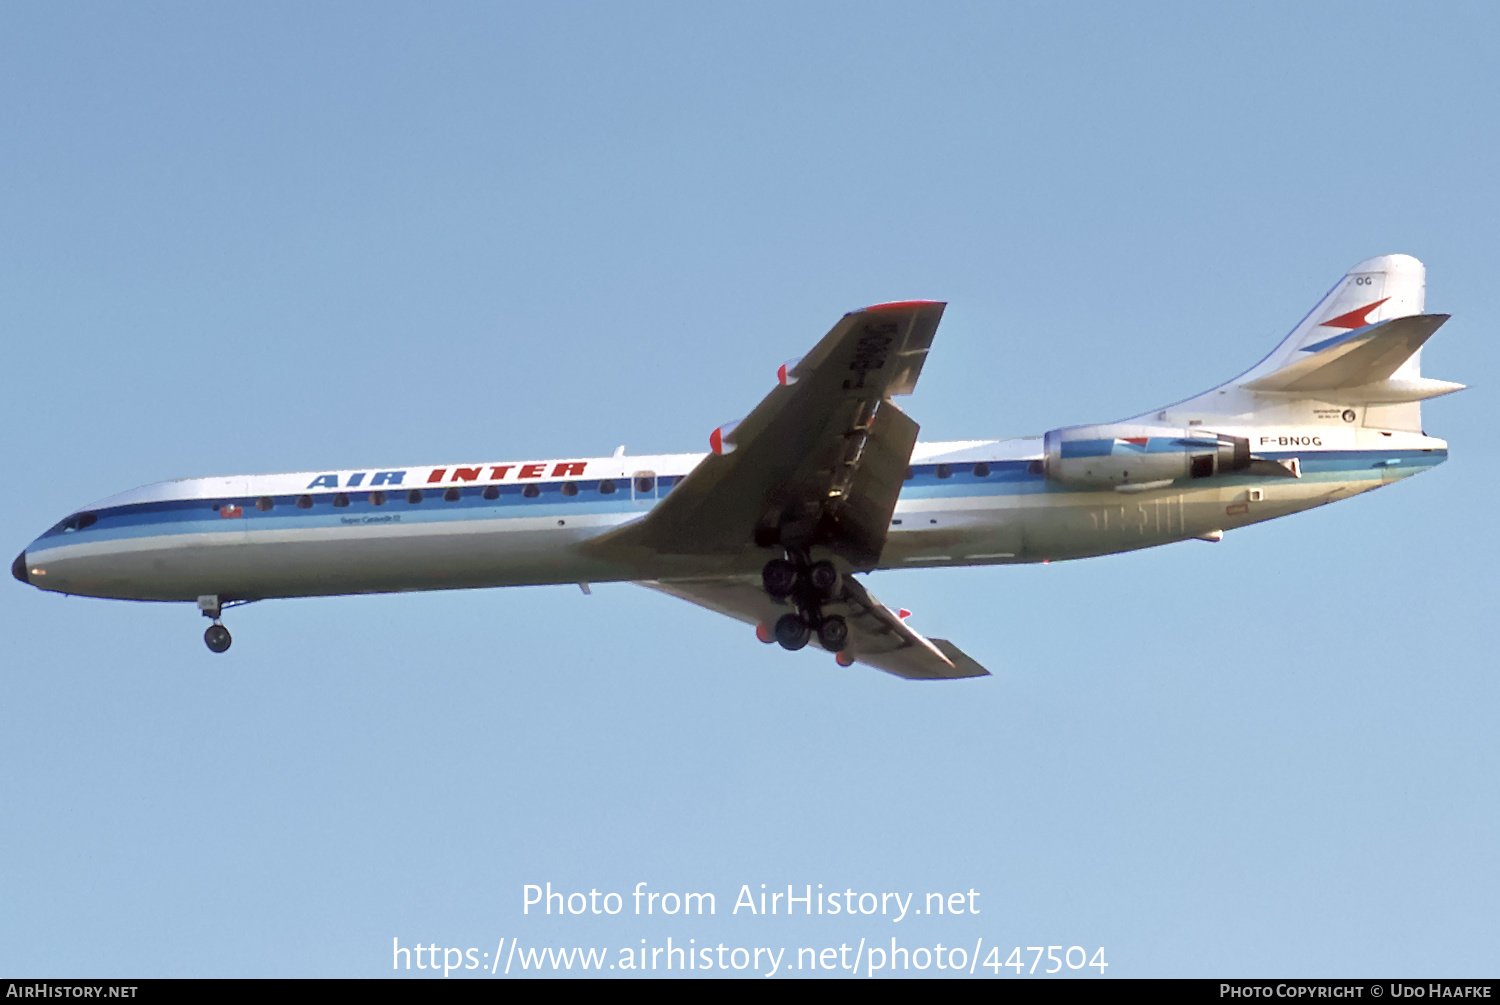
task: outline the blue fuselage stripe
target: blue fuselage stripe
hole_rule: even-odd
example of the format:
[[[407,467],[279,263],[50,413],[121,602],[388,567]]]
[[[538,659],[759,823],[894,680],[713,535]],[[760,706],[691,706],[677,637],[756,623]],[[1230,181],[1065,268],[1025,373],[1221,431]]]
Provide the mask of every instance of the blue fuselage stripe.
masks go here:
[[[76,530],[77,514],[43,534],[27,550],[28,555],[63,545],[178,534],[224,533],[360,525],[432,523],[530,517],[558,518],[642,512],[667,493],[682,476],[661,476],[655,492],[633,497],[630,479],[613,479],[614,493],[600,493],[601,480],[498,485],[496,499],[484,498],[485,486],[423,486],[421,502],[408,502],[409,486],[384,490],[385,504],[375,505],[370,490],[274,495],[268,510],[257,509],[258,495],[146,502],[90,511],[95,522]],[[1046,480],[1036,460],[914,464],[900,496],[904,501],[1098,491],[1094,488],[1062,485]],[[1267,459],[1299,457],[1303,478],[1336,479],[1364,472],[1367,478],[1392,467],[1408,470],[1431,467],[1447,459],[1447,450],[1256,451]],[[1257,476],[1230,475],[1213,478],[1213,485],[1263,482]],[[457,487],[458,498],[449,502],[443,493]],[[312,501],[306,509],[296,506],[299,498]],[[577,488],[575,495],[564,494],[564,484]],[[336,497],[347,498],[347,506],[335,506]]]

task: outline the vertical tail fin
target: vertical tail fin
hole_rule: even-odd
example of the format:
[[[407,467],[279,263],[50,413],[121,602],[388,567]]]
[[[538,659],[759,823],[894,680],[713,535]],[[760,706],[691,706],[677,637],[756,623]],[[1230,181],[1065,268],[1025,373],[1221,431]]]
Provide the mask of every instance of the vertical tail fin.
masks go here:
[[[1388,320],[1422,314],[1425,308],[1425,266],[1414,257],[1399,254],[1378,256],[1364,261],[1350,269],[1271,353],[1243,375],[1217,389],[1180,405],[1207,406],[1215,411],[1229,409],[1258,411],[1262,406],[1252,394],[1266,377],[1322,349],[1342,336]],[[1392,404],[1369,403],[1364,412],[1364,426],[1421,431],[1420,401],[1405,400]],[[1399,381],[1420,379],[1420,349],[1416,350],[1391,376]]]
[[[1373,257],[1354,266],[1304,318],[1269,356],[1235,383],[1244,384],[1284,366],[1303,348],[1362,327],[1395,318],[1421,314],[1425,308],[1425,266],[1413,256],[1396,254]],[[1420,376],[1419,352],[1402,367],[1398,376]]]

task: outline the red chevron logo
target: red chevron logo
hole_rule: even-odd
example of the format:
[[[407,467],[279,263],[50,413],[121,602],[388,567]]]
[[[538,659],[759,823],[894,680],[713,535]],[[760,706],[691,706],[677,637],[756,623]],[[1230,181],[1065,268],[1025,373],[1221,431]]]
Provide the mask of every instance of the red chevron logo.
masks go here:
[[[1368,305],[1327,320],[1321,322],[1318,326],[1324,326],[1348,329],[1350,330],[1363,327],[1371,322],[1366,319],[1372,311],[1387,301],[1390,297],[1386,297]]]

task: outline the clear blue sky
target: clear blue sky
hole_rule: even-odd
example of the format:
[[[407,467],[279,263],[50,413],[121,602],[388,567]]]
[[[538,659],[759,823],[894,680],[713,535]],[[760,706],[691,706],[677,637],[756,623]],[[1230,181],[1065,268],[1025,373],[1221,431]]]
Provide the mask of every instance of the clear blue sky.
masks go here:
[[[35,975],[388,975],[391,941],[492,949],[498,940],[625,947],[646,939],[796,947],[869,940],[1104,947],[1110,975],[1494,975],[1500,870],[1494,412],[1500,15],[1489,5],[872,5],[807,5],[7,5],[0,13],[0,419],[10,485],[0,505],[0,540],[11,555],[64,514],[115,491],[171,477],[448,461],[703,449],[710,428],[744,414],[845,309],[888,299],[951,301],[918,394],[902,403],[931,439],[1009,436],[1135,413],[1209,387],[1258,359],[1351,264],[1376,253],[1409,252],[1429,266],[1428,309],[1455,315],[1424,355],[1426,374],[1474,388],[1426,407],[1427,430],[1452,442],[1450,463],[1393,489],[1204,543],[1049,567],[881,573],[871,588],[996,671],[986,681],[924,686],[758,645],[744,626],[629,585],[271,602],[233,612],[234,650],[211,657],[195,609],[59,598],[8,581],[0,598],[0,972]],[[978,918],[756,920],[727,915],[741,884],[878,891],[980,891]],[[523,883],[570,890],[708,890],[720,899],[714,919],[522,917]]]

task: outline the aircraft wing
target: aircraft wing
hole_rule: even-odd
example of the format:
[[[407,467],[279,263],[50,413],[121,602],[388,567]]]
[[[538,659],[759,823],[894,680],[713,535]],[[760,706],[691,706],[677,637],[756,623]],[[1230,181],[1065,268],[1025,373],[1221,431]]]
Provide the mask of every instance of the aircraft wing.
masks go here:
[[[947,640],[924,638],[866,591],[852,576],[844,577],[839,598],[824,605],[824,612],[843,615],[850,629],[845,653],[856,661],[902,678],[931,680],[968,678],[988,675],[988,671]],[[790,609],[767,595],[757,576],[727,576],[697,579],[662,581],[644,581],[639,584],[753,625],[769,625]],[[815,632],[809,644],[819,646]]]
[[[913,391],[945,305],[937,302],[917,301],[879,305],[845,315],[807,356],[783,369],[782,382],[741,422],[715,430],[714,451],[643,518],[591,542],[589,549],[623,558],[635,554],[731,556],[759,547],[825,547],[859,569],[873,568],[880,556],[919,426],[892,404],[889,397]]]

